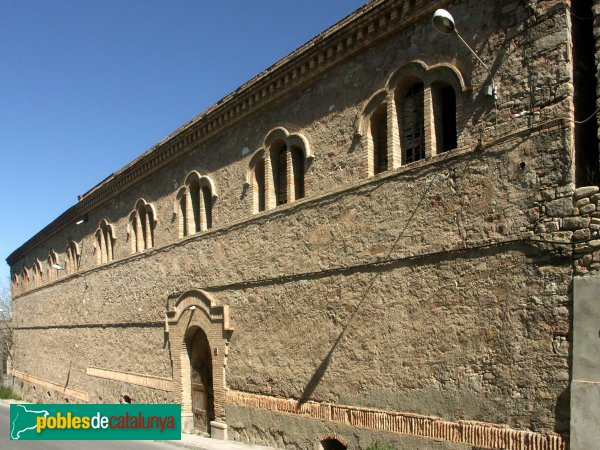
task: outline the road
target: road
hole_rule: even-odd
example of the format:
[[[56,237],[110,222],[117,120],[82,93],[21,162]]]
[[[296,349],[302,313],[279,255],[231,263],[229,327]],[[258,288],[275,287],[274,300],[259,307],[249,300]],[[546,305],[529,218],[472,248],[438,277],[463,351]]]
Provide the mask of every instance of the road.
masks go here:
[[[103,450],[107,449],[130,450],[176,450],[179,448],[169,444],[150,441],[50,441],[10,441],[9,417],[10,413],[9,405],[0,402],[0,449],[35,450]]]

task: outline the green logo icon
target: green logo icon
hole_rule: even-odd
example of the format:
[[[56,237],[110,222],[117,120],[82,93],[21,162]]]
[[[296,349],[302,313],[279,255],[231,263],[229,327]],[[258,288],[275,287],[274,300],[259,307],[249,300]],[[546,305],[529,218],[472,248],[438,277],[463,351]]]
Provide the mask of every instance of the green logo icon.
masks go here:
[[[10,409],[10,440],[181,440],[181,406],[169,404],[17,404],[11,404]]]

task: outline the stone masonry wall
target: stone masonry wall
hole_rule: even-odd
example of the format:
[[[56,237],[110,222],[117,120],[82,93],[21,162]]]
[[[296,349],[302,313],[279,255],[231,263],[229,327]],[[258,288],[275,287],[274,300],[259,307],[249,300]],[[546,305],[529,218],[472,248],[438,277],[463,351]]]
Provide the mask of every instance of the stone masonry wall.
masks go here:
[[[535,15],[520,2],[476,2],[472,0],[448,5],[455,16],[472,18],[461,25],[461,34],[491,66],[501,93],[497,108],[481,92],[487,74],[459,43],[433,32],[427,17],[368,48],[218,136],[190,150],[187,154],[90,213],[88,223],[59,232],[14,265],[13,270],[46,258],[50,248],[62,250],[70,238],[79,242],[82,253],[80,271],[15,298],[15,371],[87,393],[90,402],[118,401],[125,392],[139,402],[175,401],[178,380],[167,386],[173,375],[170,337],[164,328],[168,297],[174,293],[200,288],[229,309],[233,330],[223,369],[227,389],[279,398],[295,398],[441,417],[447,421],[475,420],[538,433],[568,433],[570,316],[572,271],[596,269],[596,252],[585,250],[574,266],[569,240],[596,237],[597,191],[573,191],[569,39],[563,2],[539,2]],[[361,111],[368,100],[400,65],[415,60],[456,65],[469,87],[463,97],[465,121],[456,150],[366,179],[365,151],[357,134]],[[269,130],[281,124],[306,134],[316,155],[306,174],[306,199],[252,216],[250,194],[243,185],[249,160]],[[307,422],[226,405],[234,437],[306,449],[324,432],[350,433],[347,428]],[[213,230],[179,240],[173,206],[177,189],[191,169],[212,177],[218,187]],[[125,233],[128,215],[138,197],[154,204],[158,213],[156,248],[131,256]],[[115,262],[95,267],[92,236],[101,219],[107,219],[117,231]],[[30,398],[68,399],[65,395],[16,379],[17,386]],[[164,390],[89,374],[112,372],[122,381],[142,376],[166,381]],[[420,442],[419,448],[466,448],[459,444],[412,437],[405,442]],[[375,433],[357,430],[352,444],[363,448]]]

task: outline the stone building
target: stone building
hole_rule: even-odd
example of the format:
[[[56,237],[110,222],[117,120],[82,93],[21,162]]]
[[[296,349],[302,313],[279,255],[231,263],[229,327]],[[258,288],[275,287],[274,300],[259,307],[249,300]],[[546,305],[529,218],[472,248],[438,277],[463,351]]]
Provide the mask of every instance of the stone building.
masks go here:
[[[598,442],[599,360],[597,288],[600,263],[596,59],[594,40],[596,2],[509,0],[374,0],[272,66],[80,197],[80,201],[11,254],[15,343],[13,369],[17,390],[27,398],[47,402],[181,402],[184,427],[223,438],[297,449],[366,448],[376,440],[400,449],[507,449],[511,450],[592,449]],[[432,13],[442,7],[454,14],[461,35],[438,33],[432,26]]]

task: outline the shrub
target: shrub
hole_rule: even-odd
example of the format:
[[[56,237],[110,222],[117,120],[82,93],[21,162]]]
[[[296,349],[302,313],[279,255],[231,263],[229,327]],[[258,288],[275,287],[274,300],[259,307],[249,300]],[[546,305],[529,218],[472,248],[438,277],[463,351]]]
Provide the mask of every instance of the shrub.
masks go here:
[[[21,397],[13,393],[12,389],[10,387],[0,386],[0,399],[8,399],[21,400]]]

